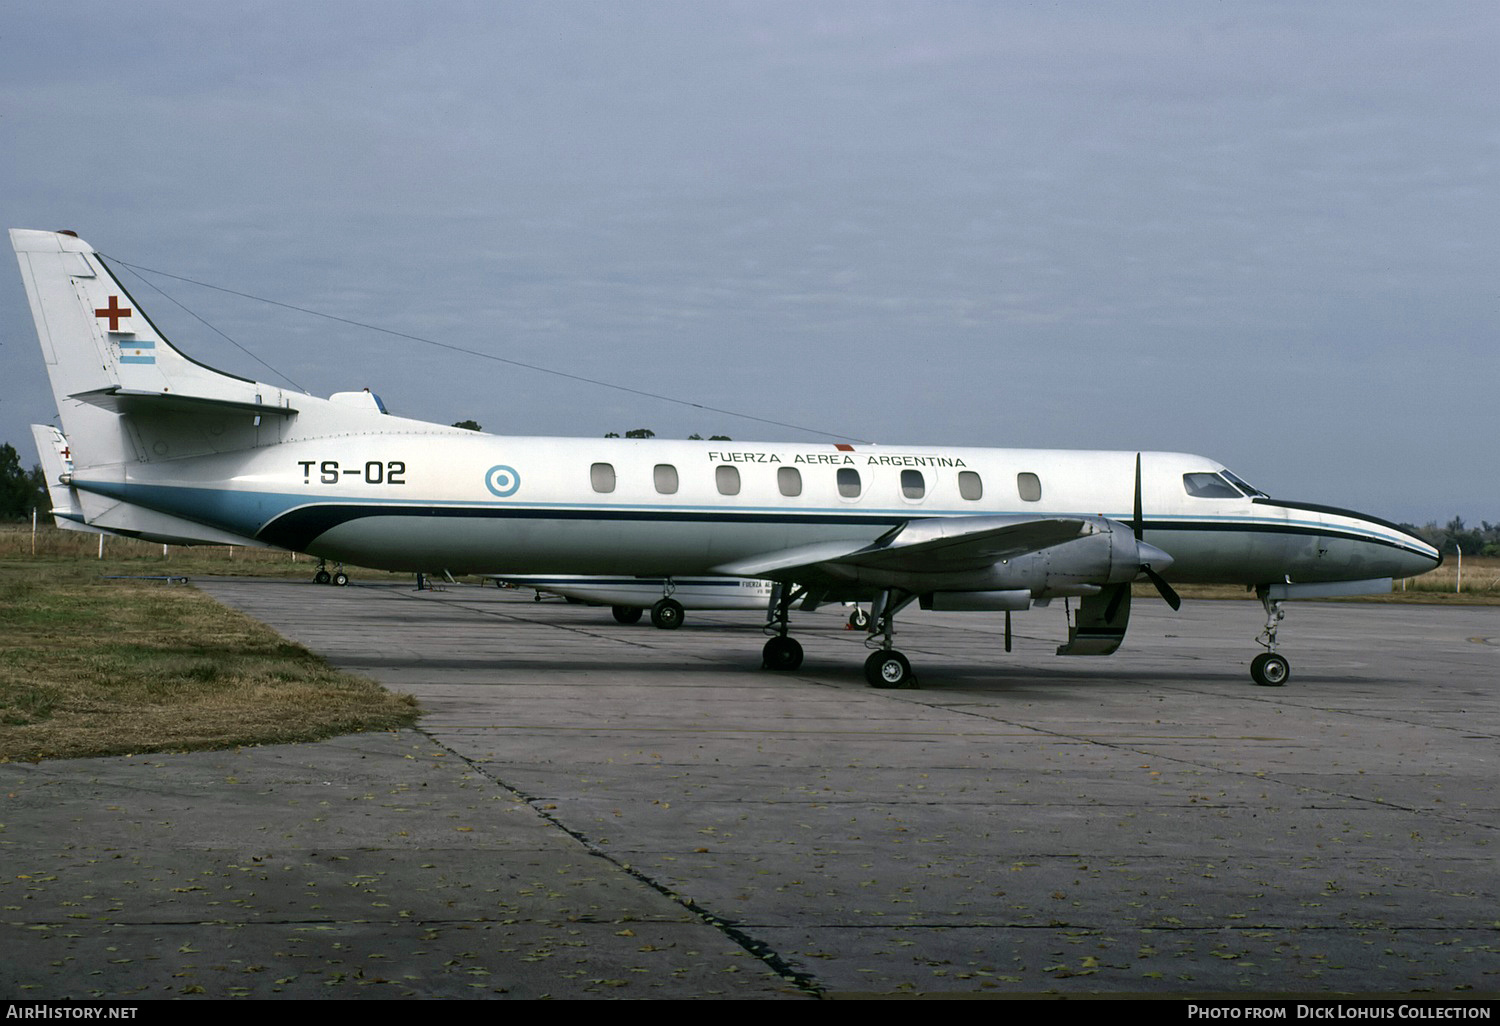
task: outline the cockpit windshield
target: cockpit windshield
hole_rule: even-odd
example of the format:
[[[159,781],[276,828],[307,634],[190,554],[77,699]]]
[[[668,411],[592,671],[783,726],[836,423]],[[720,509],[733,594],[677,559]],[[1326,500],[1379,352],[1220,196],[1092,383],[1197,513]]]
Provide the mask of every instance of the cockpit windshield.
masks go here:
[[[1265,493],[1248,484],[1228,470],[1219,473],[1201,472],[1183,474],[1184,486],[1189,495],[1206,498],[1248,498],[1265,497]]]
[[[1268,494],[1261,490],[1252,486],[1227,469],[1222,472],[1222,476],[1233,484],[1248,497],[1254,498],[1259,497],[1269,498]]]

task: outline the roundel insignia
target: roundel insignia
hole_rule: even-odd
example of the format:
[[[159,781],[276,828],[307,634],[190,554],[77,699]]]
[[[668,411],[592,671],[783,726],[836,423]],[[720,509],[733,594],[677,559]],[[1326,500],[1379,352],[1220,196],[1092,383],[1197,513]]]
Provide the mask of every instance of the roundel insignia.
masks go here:
[[[511,467],[503,465],[497,465],[488,470],[485,477],[485,483],[488,490],[494,495],[502,498],[511,496],[519,489],[519,474]]]

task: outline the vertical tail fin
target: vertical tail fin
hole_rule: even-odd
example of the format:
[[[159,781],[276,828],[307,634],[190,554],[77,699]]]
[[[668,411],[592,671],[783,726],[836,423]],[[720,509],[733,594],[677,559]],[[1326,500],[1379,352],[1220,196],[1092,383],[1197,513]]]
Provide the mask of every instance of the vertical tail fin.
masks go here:
[[[290,413],[283,391],[204,366],[188,358],[169,343],[92,246],[70,233],[14,229],[10,232],[61,419],[82,466],[97,467],[183,455],[204,449],[204,445],[174,445],[181,426],[164,427],[163,418],[196,404],[234,407],[253,413]]]
[[[49,425],[32,425],[31,430],[46,484],[54,521],[59,528],[98,533],[101,529],[87,526],[81,501],[71,484],[73,470],[72,453],[65,437],[59,430]]]
[[[184,394],[212,397],[229,387],[240,399],[252,382],[197,364],[171,346],[91,245],[69,233],[14,229],[10,232],[57,401],[118,388],[129,392]]]

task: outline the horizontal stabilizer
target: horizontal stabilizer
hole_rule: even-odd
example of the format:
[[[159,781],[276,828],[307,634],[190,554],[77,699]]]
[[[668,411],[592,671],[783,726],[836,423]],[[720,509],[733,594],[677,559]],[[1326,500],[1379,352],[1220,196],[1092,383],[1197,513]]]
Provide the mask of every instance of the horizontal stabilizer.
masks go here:
[[[69,397],[116,414],[150,411],[200,413],[216,410],[234,410],[257,415],[294,416],[299,411],[288,405],[272,405],[233,399],[154,392],[113,387],[75,394]]]

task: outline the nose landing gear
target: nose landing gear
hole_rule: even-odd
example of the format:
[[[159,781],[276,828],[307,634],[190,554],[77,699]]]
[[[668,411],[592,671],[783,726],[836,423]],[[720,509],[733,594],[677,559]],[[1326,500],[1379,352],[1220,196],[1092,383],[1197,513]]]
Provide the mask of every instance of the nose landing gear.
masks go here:
[[[1266,625],[1256,639],[1267,651],[1255,657],[1251,664],[1251,677],[1257,685],[1269,687],[1283,686],[1290,678],[1289,660],[1275,651],[1279,624],[1285,615],[1281,601],[1272,599],[1268,587],[1262,586],[1256,590],[1267,614]]]

